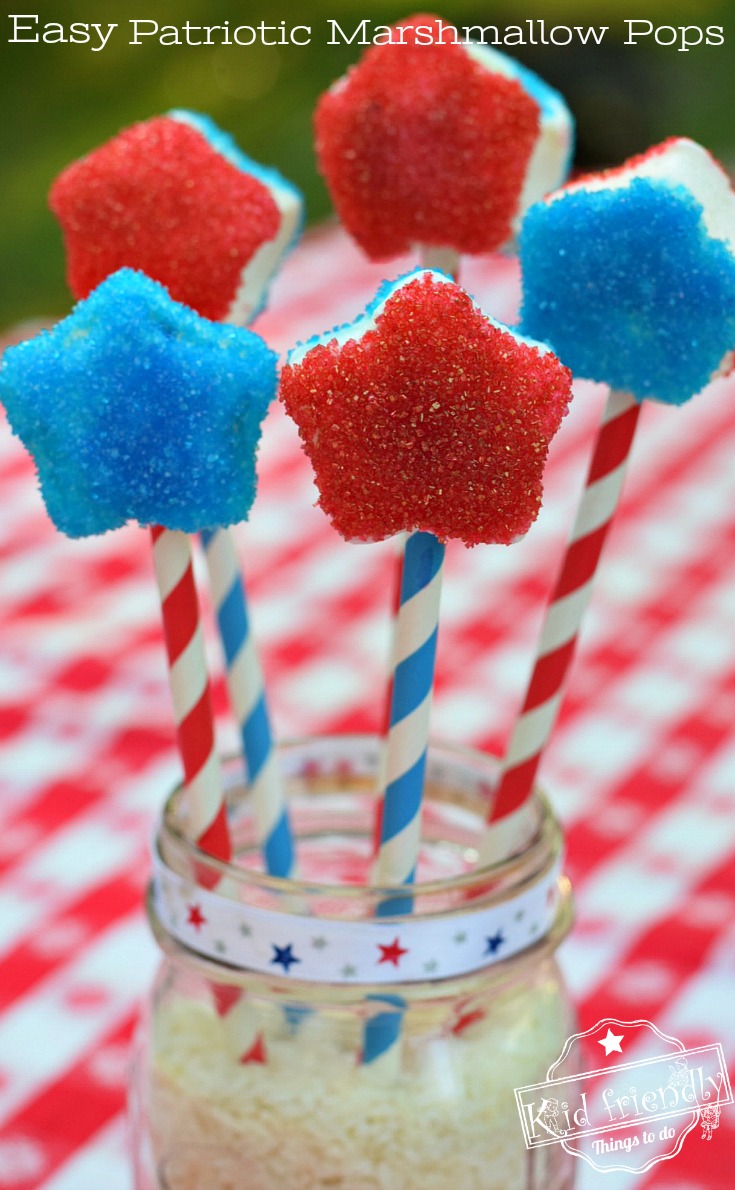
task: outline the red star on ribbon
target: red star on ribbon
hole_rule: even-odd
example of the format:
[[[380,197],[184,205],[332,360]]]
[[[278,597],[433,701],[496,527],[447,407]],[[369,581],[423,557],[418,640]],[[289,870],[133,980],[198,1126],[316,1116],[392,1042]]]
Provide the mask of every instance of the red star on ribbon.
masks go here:
[[[378,961],[378,965],[389,961],[397,968],[403,955],[408,953],[407,949],[400,946],[399,938],[397,936],[390,945],[386,945],[378,944],[379,948],[383,953]]]
[[[198,930],[205,924],[207,920],[202,913],[199,904],[193,904],[188,906],[188,912],[187,923],[191,925]]]

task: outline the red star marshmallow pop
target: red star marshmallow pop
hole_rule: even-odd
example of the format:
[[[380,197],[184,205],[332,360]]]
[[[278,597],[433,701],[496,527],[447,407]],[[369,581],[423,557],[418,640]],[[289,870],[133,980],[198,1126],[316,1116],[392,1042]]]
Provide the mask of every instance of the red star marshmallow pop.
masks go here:
[[[587,606],[603,544],[617,506],[642,400],[649,399],[681,405],[731,365],[735,343],[735,196],[724,171],[704,149],[687,139],[672,139],[615,170],[584,179],[553,194],[529,211],[519,239],[524,289],[522,324],[525,332],[546,339],[576,375],[608,384],[611,388],[570,541],[548,609],[534,668],[521,712],[513,730],[491,816],[484,854],[487,859],[507,849],[509,839],[522,838],[526,828],[524,812],[538,767],[554,725],[583,614]]]
[[[383,831],[375,878],[382,884],[397,885],[413,881],[417,857],[444,543],[454,537],[469,545],[492,542],[508,544],[528,530],[540,508],[543,471],[549,444],[567,409],[571,375],[545,346],[518,335],[487,317],[461,288],[440,273],[420,270],[382,288],[366,314],[352,325],[313,340],[292,352],[281,379],[281,398],[297,425],[315,471],[320,506],[346,539],[382,539],[401,532],[412,534],[404,561],[401,605],[395,647],[391,726],[387,743]]]
[[[385,746],[380,841],[375,870],[375,881],[386,886],[410,885],[416,874],[445,541],[456,536],[466,544],[510,542],[529,528],[540,507],[542,474],[549,443],[568,407],[571,376],[546,347],[516,335],[484,315],[461,289],[441,273],[420,270],[384,287],[364,316],[354,324],[318,338],[292,352],[281,379],[281,397],[296,422],[315,471],[320,504],[340,533],[348,539],[378,539],[407,531],[393,650],[389,727]],[[392,1001],[388,1009],[371,1016],[364,1031],[361,1059],[366,1065],[399,1050],[401,1006]],[[397,892],[381,901],[378,913],[389,916],[411,910],[411,897]]]
[[[443,23],[433,16],[413,16],[395,26],[390,43],[374,47],[322,97],[315,113],[316,148],[319,164],[342,222],[369,257],[383,260],[419,246],[422,264],[440,268],[457,280],[460,253],[491,253],[511,238],[526,207],[562,182],[569,166],[573,140],[573,119],[560,95],[517,61],[480,44],[447,42],[440,33]]]
[[[438,17],[418,15],[394,26],[395,41],[368,49],[361,61],[322,96],[315,114],[316,149],[319,163],[341,221],[369,257],[382,260],[404,253],[416,245],[458,253],[491,253],[510,239],[525,208],[564,181],[571,153],[573,121],[561,97],[538,77],[507,56],[482,45],[440,41]],[[446,271],[454,273],[457,265],[444,257]]]
[[[246,325],[263,306],[269,285],[290,245],[296,240],[301,221],[302,204],[299,192],[276,171],[253,162],[206,116],[179,110],[132,126],[61,172],[50,192],[50,206],[61,225],[66,246],[68,283],[76,298],[83,298],[110,273],[125,266],[138,269],[165,285],[173,298],[190,306],[206,318]]]

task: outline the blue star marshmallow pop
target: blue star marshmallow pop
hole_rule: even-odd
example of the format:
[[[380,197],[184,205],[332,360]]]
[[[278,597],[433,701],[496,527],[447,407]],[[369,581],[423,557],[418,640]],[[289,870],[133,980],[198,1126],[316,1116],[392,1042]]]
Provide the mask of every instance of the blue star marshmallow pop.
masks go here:
[[[524,815],[540,760],[552,733],[565,682],[606,535],[615,514],[642,401],[649,399],[681,406],[731,366],[735,344],[735,197],[725,172],[706,150],[686,138],[672,139],[616,169],[570,184],[529,209],[521,230],[520,252],[523,280],[522,328],[525,334],[545,340],[577,377],[606,383],[610,391],[568,548],[552,595],[524,703],[513,730],[492,809],[484,854],[487,861],[507,849],[508,841],[525,832]]]
[[[100,534],[133,521],[152,528],[155,566],[160,589],[178,739],[189,799],[192,833],[202,851],[227,861],[231,848],[215,746],[210,694],[187,534],[245,519],[255,496],[255,458],[263,418],[276,389],[276,358],[259,336],[247,330],[211,323],[171,299],[163,287],[142,274],[124,268],[107,279],[52,330],[6,351],[0,369],[0,395],[12,428],[35,459],[43,498],[54,525],[72,538]]]
[[[284,257],[298,237],[302,214],[301,194],[275,170],[262,167],[241,152],[233,140],[205,116],[180,109],[130,127],[68,167],[55,179],[49,202],[61,225],[66,248],[69,286],[78,300],[113,271],[123,267],[137,268],[166,286],[172,296],[206,317],[245,326],[263,309],[269,286]],[[202,533],[213,601],[225,658],[230,701],[238,724],[263,860],[270,874],[285,877],[293,873],[294,850],[261,671],[234,537],[230,529],[220,528]]]

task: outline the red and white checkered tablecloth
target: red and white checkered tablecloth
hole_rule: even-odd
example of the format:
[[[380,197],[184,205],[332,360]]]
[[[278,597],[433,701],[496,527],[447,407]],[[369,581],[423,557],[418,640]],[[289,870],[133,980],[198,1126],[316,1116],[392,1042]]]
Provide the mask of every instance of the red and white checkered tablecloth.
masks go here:
[[[70,543],[48,523],[24,451],[4,427],[0,446],[0,1190],[129,1190],[124,1115],[128,1041],[156,960],[141,908],[151,822],[179,772],[147,533],[131,528],[94,540]],[[558,729],[542,775],[566,824],[579,920],[562,956],[585,1028],[604,1017],[646,1018],[687,1044],[720,1041],[735,1075],[735,510],[735,381],[720,381],[682,410],[654,407],[644,410],[620,513],[612,533]],[[345,545],[314,506],[311,474],[293,426],[277,408],[266,422],[257,506],[239,537],[278,735],[377,729],[381,721],[392,587],[392,547]],[[524,541],[508,549],[449,547],[439,646],[434,735],[493,749],[502,748],[527,676],[544,600],[554,574],[605,393],[581,384],[572,410],[552,448],[542,516]],[[278,350],[359,313],[386,271],[366,264],[339,232],[310,237],[289,261],[258,329]],[[642,1176],[596,1174],[580,1163],[581,1187],[722,1190],[733,1185],[735,1108],[729,1107],[711,1144],[692,1133],[679,1156]],[[512,318],[517,297],[517,273],[511,260],[468,263],[463,282],[495,316]],[[236,744],[220,678],[215,686],[224,748]],[[219,670],[218,643],[209,631],[212,666]]]

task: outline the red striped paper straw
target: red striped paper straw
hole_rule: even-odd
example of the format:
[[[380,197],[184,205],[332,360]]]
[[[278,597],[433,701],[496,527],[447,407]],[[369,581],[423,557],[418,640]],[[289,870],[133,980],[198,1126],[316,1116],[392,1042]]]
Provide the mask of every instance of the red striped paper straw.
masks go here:
[[[151,529],[154,565],[161,601],[164,631],[179,749],[183,764],[191,826],[196,843],[207,854],[224,861],[230,861],[232,849],[215,740],[214,721],[198,599],[194,579],[190,539],[185,533],[154,525]],[[242,1063],[266,1061],[265,1047],[256,1012],[238,990],[228,992],[213,983],[212,989],[217,1009],[223,1019],[233,1049]],[[223,885],[210,871],[199,870],[198,877],[203,883]]]
[[[215,745],[214,722],[198,600],[194,579],[190,541],[185,533],[152,525],[151,530],[154,564],[161,601],[164,631],[179,750],[181,756],[188,795],[191,827],[196,844],[207,854],[224,861],[231,859],[231,843],[219,763]]]
[[[494,829],[486,831],[480,853],[481,862],[491,862],[522,841],[527,829],[525,810],[534,786],[537,770],[553,730],[582,621],[590,599],[602,549],[617,508],[641,406],[627,393],[611,390],[600,425],[585,486],[558,579],[549,602],[532,673],[522,708],[513,728],[495,796],[487,820]]]

